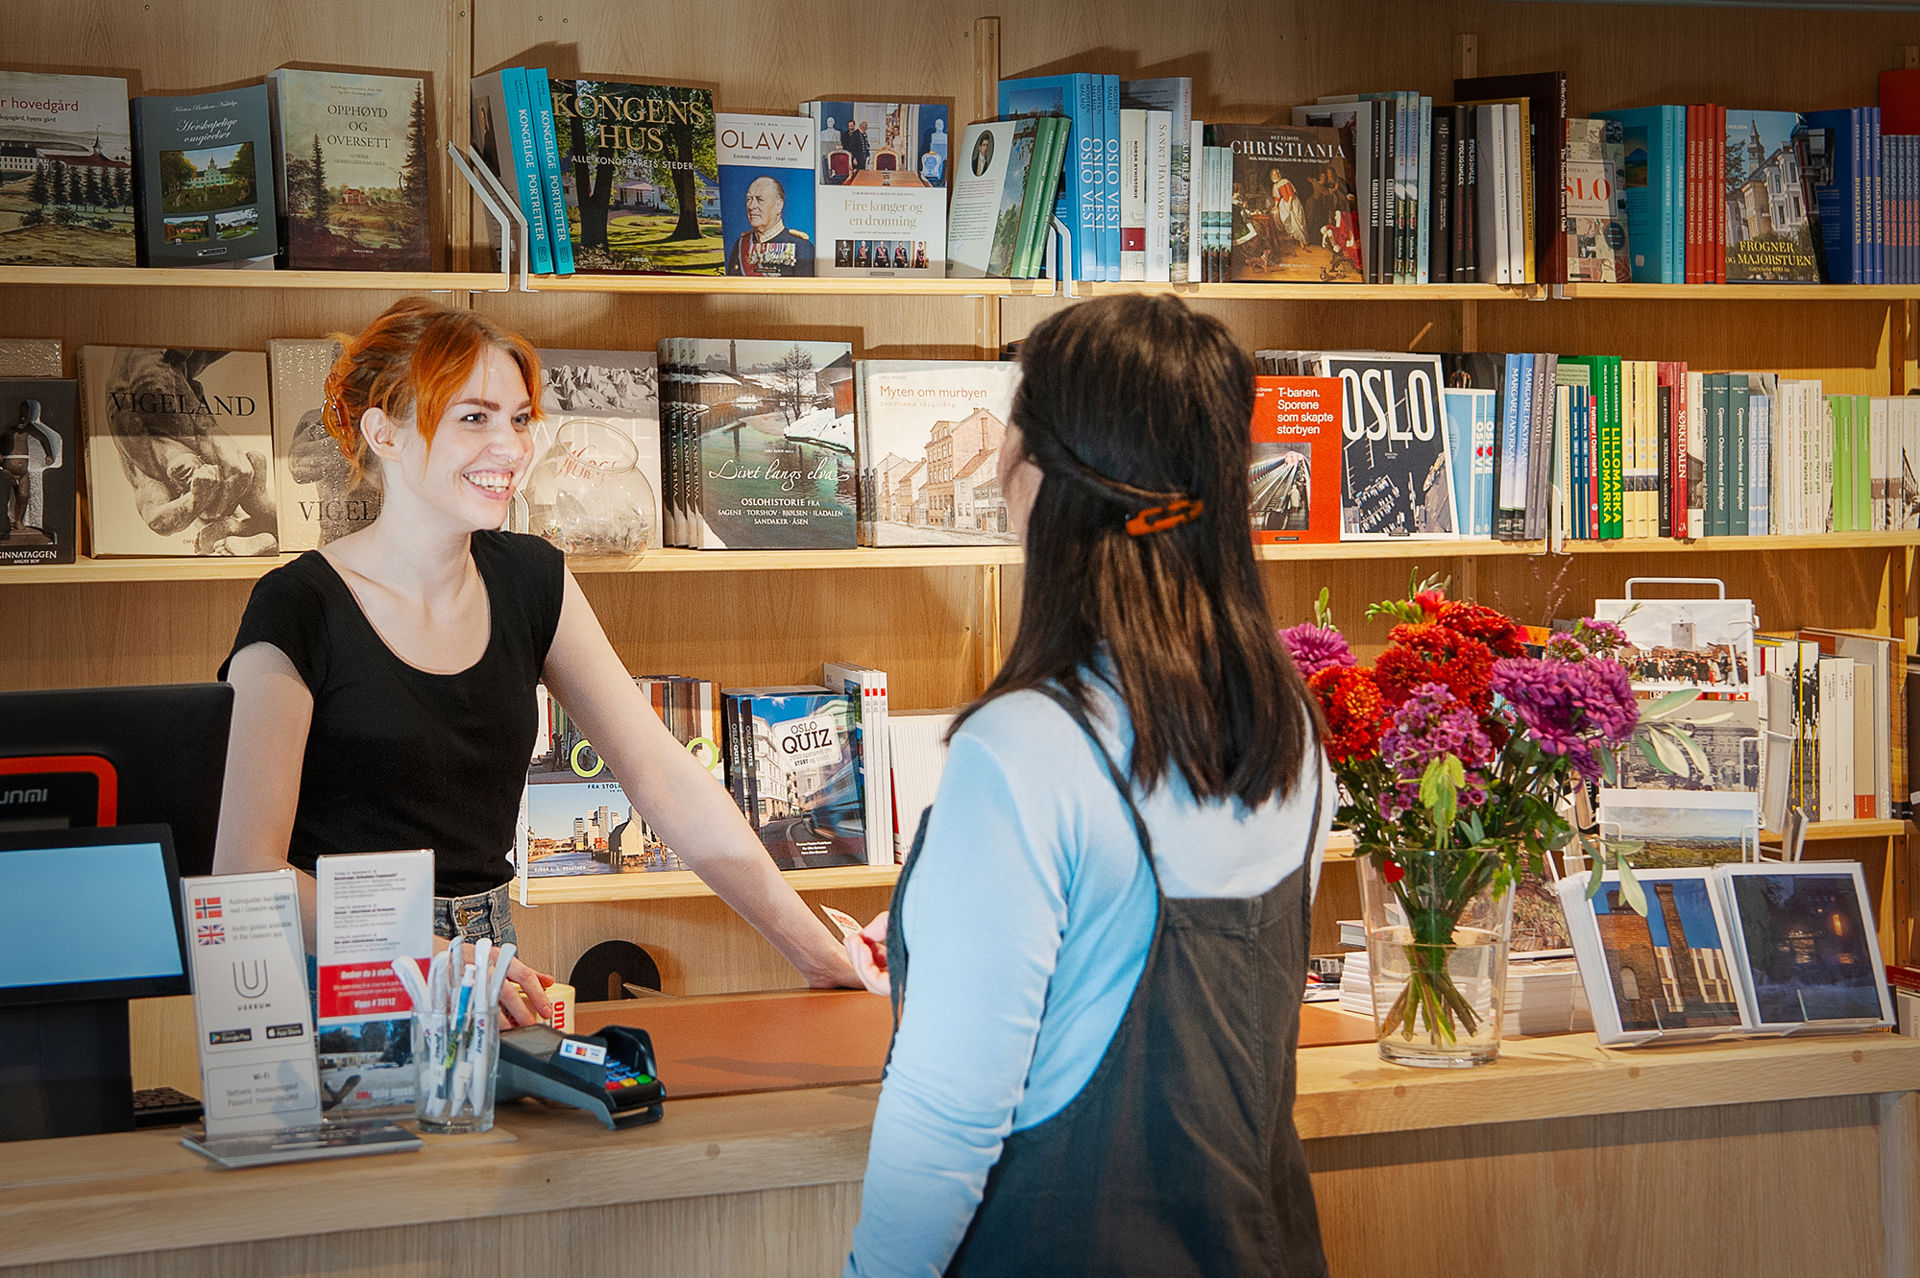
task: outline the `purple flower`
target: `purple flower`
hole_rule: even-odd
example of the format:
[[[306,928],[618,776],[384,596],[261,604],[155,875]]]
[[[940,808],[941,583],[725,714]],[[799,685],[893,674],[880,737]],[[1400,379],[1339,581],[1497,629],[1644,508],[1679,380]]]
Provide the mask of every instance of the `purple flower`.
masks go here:
[[[1599,778],[1601,766],[1594,748],[1598,743],[1620,744],[1630,737],[1638,717],[1638,707],[1626,672],[1612,660],[1590,657],[1584,660],[1503,659],[1494,665],[1492,689],[1507,703],[1520,725],[1545,753],[1569,756],[1580,774],[1591,781]]]
[[[1590,655],[1587,648],[1572,633],[1561,632],[1553,635],[1548,641],[1545,648],[1546,656],[1552,659],[1566,661],[1583,661]]]
[[[1602,656],[1607,656],[1620,649],[1630,646],[1630,641],[1622,628],[1614,622],[1585,617],[1580,624],[1579,633],[1593,651]]]
[[[1477,769],[1492,759],[1492,743],[1471,708],[1442,683],[1430,682],[1415,686],[1408,699],[1393,714],[1391,726],[1381,739],[1380,758],[1395,773],[1395,787],[1380,796],[1379,807],[1385,819],[1394,820],[1418,804],[1419,783],[1431,761],[1452,754],[1465,768],[1465,779],[1457,800],[1462,809],[1480,806],[1486,801],[1485,778]]]
[[[1308,623],[1302,623],[1278,632],[1303,680],[1326,668],[1357,665],[1346,639],[1337,630]]]

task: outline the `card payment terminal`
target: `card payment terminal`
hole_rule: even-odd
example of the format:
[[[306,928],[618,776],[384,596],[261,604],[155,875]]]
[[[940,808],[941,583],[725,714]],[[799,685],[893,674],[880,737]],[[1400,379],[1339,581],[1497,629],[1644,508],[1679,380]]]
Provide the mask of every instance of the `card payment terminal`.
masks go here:
[[[580,1108],[594,1115],[609,1130],[656,1122],[662,1115],[663,1088],[654,1073],[656,1066],[650,1038],[645,1030],[612,1025],[591,1036],[559,1033],[546,1025],[533,1025],[501,1032],[496,1098],[503,1101],[526,1095]]]

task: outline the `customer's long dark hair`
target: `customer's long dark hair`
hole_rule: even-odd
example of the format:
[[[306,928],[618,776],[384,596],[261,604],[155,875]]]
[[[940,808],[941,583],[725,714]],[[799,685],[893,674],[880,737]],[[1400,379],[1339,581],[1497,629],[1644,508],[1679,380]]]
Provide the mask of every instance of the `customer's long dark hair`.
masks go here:
[[[1252,806],[1289,794],[1301,775],[1311,736],[1308,696],[1273,629],[1251,543],[1248,474],[1254,366],[1221,323],[1168,296],[1120,296],[1090,301],[1057,313],[1037,327],[1020,347],[1023,379],[1011,413],[1026,455],[1042,472],[1026,535],[1026,564],[1020,625],[1005,664],[972,710],[996,696],[1054,681],[1087,706],[1084,674],[1103,643],[1135,732],[1131,776],[1146,791],[1175,769],[1199,800],[1235,797]],[[1182,498],[1205,503],[1201,518],[1139,537],[1126,531],[1130,515]]]

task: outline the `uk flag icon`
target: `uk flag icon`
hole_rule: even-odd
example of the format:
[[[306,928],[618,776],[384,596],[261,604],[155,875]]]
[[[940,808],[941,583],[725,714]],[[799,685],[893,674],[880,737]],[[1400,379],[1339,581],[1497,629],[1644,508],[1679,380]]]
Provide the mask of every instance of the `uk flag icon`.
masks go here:
[[[217,924],[202,924],[196,930],[196,944],[204,946],[220,945],[224,943],[224,926]]]

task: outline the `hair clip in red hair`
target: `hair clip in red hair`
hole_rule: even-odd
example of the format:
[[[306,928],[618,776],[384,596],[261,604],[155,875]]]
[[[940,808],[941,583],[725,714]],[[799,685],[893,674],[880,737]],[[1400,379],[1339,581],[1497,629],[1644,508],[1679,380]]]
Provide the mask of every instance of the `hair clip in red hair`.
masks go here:
[[[1125,527],[1129,535],[1139,538],[1199,519],[1204,511],[1204,501],[1179,498],[1163,506],[1146,508],[1135,513],[1127,521]]]

